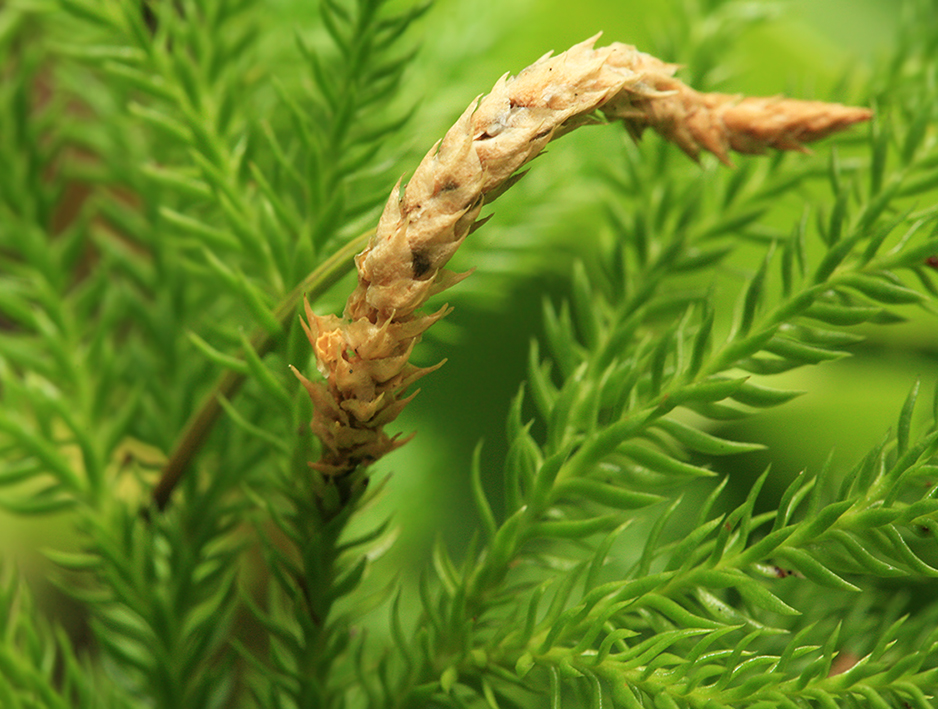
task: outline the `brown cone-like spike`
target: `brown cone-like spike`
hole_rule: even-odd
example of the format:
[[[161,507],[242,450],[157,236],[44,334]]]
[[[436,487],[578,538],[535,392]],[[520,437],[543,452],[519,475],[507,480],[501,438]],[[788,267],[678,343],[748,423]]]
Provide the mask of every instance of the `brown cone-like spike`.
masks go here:
[[[673,77],[677,67],[619,43],[595,50],[596,36],[557,56],[546,55],[515,77],[503,76],[488,95],[473,102],[449,131],[425,156],[402,194],[400,181],[391,194],[370,244],[355,260],[360,281],[346,304],[344,318],[314,315],[307,304],[305,328],[325,382],[311,382],[294,370],[313,400],[315,412],[311,427],[324,444],[322,459],[311,465],[327,476],[342,475],[368,464],[407,441],[388,437],[382,427],[395,418],[408,399],[401,398],[408,385],[437,367],[419,369],[408,363],[409,355],[424,331],[448,312],[447,306],[430,315],[415,312],[433,295],[464,278],[443,268],[477,223],[482,207],[510,186],[513,176],[554,138],[594,121],[595,111],[624,123],[636,139],[649,127],[696,159],[702,149],[713,153],[723,162],[730,165],[729,152],[760,153],[767,149],[804,150],[803,145],[870,118],[870,110],[820,102],[775,98],[754,98],[697,92]]]

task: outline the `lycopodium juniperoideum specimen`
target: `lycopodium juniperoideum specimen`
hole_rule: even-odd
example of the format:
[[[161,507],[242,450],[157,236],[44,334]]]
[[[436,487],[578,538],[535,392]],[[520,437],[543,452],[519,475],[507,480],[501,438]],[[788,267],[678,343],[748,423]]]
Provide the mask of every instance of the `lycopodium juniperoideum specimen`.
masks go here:
[[[696,159],[702,149],[715,154],[724,164],[730,164],[729,152],[762,153],[767,149],[804,150],[803,145],[870,118],[870,110],[821,102],[697,92],[673,77],[677,67],[621,43],[595,49],[596,36],[556,56],[546,55],[515,77],[504,76],[486,97],[473,101],[444,138],[430,149],[402,193],[399,182],[391,194],[369,246],[356,258],[358,285],[347,301],[343,317],[315,315],[307,303],[305,328],[325,382],[311,381],[296,371],[316,407],[311,427],[323,444],[322,457],[311,465],[327,477],[344,476],[402,445],[404,441],[383,431],[412,397],[402,394],[416,380],[437,367],[418,368],[407,361],[424,331],[448,312],[446,305],[429,314],[416,312],[429,298],[464,278],[443,268],[476,225],[482,208],[514,183],[521,169],[552,140],[600,118],[621,122],[636,139],[649,127]]]

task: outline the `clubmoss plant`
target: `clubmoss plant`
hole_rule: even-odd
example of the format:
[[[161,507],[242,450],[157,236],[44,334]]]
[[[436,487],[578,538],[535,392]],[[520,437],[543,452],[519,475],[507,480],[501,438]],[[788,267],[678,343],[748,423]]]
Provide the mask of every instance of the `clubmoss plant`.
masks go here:
[[[682,2],[651,57],[621,43],[595,49],[594,39],[536,63],[472,104],[422,160],[413,152],[431,146],[408,72],[447,58],[417,51],[426,6],[380,0],[266,4],[249,0],[8,0],[0,14],[0,503],[8,513],[54,521],[69,531],[42,544],[48,572],[26,575],[4,558],[0,572],[0,707],[661,707],[935,707],[938,687],[938,397],[919,393],[936,379],[929,370],[900,372],[908,394],[861,453],[792,475],[772,465],[781,451],[733,431],[797,397],[790,377],[856,353],[906,318],[932,331],[938,237],[938,158],[934,114],[938,30],[930,0],[903,0],[899,36],[871,70],[840,83],[830,101],[740,98],[715,85],[729,40],[765,20],[760,7],[732,0]],[[405,561],[395,545],[426,503],[394,494],[420,466],[418,447],[394,438],[406,388],[431,368],[415,364],[450,306],[426,301],[461,279],[443,268],[463,241],[470,250],[493,199],[519,225],[549,196],[511,185],[551,140],[594,123],[589,131],[619,136],[598,171],[571,171],[566,179],[590,184],[594,221],[558,225],[576,236],[577,259],[564,259],[562,292],[548,294],[523,385],[509,404],[504,456],[451,457],[438,476],[466,475],[466,493],[448,526],[473,525],[466,538],[447,532]],[[519,279],[557,263],[508,255],[508,271]],[[826,444],[820,440],[786,440],[789,457]],[[445,425],[456,400],[430,415]],[[549,175],[553,154],[531,167]],[[572,142],[586,162],[593,145]],[[451,365],[427,381],[458,375]]]

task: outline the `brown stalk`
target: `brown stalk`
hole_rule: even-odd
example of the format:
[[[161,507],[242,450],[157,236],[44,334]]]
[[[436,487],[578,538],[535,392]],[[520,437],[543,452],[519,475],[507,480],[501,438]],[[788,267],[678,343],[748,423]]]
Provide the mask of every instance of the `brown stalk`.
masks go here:
[[[152,492],[152,503],[159,510],[165,509],[174,490],[204,442],[223,410],[219,402],[221,398],[229,399],[238,392],[246,376],[230,369],[221,374],[215,385],[204,397],[199,407],[187,423],[162,471],[161,476]],[[282,299],[273,314],[283,330],[296,313],[298,304],[305,298],[315,300],[351,270],[353,263],[353,256],[372,235],[374,230],[369,230],[350,241],[321,264],[297,286]],[[276,343],[276,336],[260,328],[251,336],[250,343],[260,358],[270,352]]]
[[[803,145],[870,118],[870,110],[820,102],[775,98],[755,98],[697,92],[673,77],[676,67],[620,43],[594,50],[595,37],[557,56],[546,55],[512,79],[505,75],[485,98],[474,100],[456,123],[425,157],[402,193],[399,182],[392,192],[370,244],[355,260],[360,282],[347,301],[343,317],[317,315],[306,305],[306,330],[324,380],[313,382],[294,370],[316,406],[311,428],[324,444],[321,459],[310,465],[326,476],[340,477],[369,464],[404,442],[383,432],[410,399],[401,397],[409,385],[434,368],[420,369],[408,363],[409,355],[424,331],[448,312],[446,306],[429,315],[416,312],[428,298],[464,278],[443,268],[476,224],[483,206],[511,185],[516,173],[553,139],[594,121],[596,111],[613,121],[621,121],[636,139],[649,127],[696,159],[702,149],[713,153],[723,162],[730,165],[729,152],[760,153],[768,149],[805,150]]]

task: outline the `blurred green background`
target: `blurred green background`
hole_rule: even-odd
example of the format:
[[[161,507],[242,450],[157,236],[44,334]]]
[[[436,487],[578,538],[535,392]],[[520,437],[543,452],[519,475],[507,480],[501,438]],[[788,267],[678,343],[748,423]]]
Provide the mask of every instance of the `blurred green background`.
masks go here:
[[[618,143],[628,140],[623,131],[610,127],[579,132],[554,145],[522,182],[494,206],[495,217],[454,260],[456,270],[478,267],[477,274],[446,295],[457,308],[438,333],[431,332],[417,357],[428,363],[447,356],[447,366],[422,383],[424,389],[398,422],[402,431],[418,430],[416,439],[379,466],[395,473],[387,508],[398,508],[396,500],[423,499],[424,519],[406,519],[401,554],[410,545],[415,558],[423,558],[427,542],[438,532],[458,544],[475,523],[468,500],[468,464],[476,443],[484,439],[483,460],[494,475],[505,453],[504,423],[509,403],[524,377],[529,340],[540,335],[541,300],[564,297],[564,280],[580,247],[603,232],[602,206],[590,174],[621,152]],[[784,407],[760,414],[737,426],[731,435],[766,443],[770,451],[734,459],[726,469],[743,493],[771,460],[778,488],[803,468],[817,471],[829,455],[843,468],[857,461],[893,425],[910,387],[920,376],[925,390],[932,386],[938,361],[938,338],[932,316],[909,309],[907,324],[869,329],[853,358],[795,371],[772,383],[808,392]],[[423,129],[413,131],[428,146],[441,134],[474,95],[485,91],[504,71],[516,72],[548,50],[560,51],[602,30],[602,42],[622,41],[648,51],[659,51],[669,23],[680,21],[681,4],[587,0],[573,4],[556,0],[483,0],[479,2],[440,2],[424,25],[427,56],[450,56],[454,61],[414,67],[414,79],[426,97],[415,126],[439,125],[429,137]],[[784,93],[800,98],[828,99],[847,76],[847,85],[864,80],[895,42],[901,3],[888,0],[794,0],[780,3],[750,3],[753,14],[768,13],[770,18],[739,34],[734,42],[721,48],[720,91],[768,95]],[[497,276],[504,264],[497,254],[507,244],[523,243],[541,258],[539,269],[523,279]],[[775,216],[788,226],[800,217],[797,212]],[[725,292],[723,306],[732,310],[737,291]],[[838,93],[836,100],[850,101],[849,89]]]
[[[419,432],[413,442],[377,465],[377,475],[395,475],[383,505],[387,511],[404,508],[423,512],[394,518],[402,533],[389,562],[398,568],[426,559],[426,546],[439,533],[458,546],[476,523],[468,500],[468,470],[473,448],[483,439],[483,462],[493,488],[505,449],[504,423],[509,404],[523,380],[529,344],[540,332],[542,298],[561,299],[574,256],[606,229],[594,174],[628,139],[620,128],[610,127],[580,132],[553,146],[521,183],[494,206],[495,218],[474,236],[452,264],[457,271],[477,267],[477,274],[446,295],[457,309],[420,344],[417,362],[430,363],[448,357],[446,367],[421,382],[422,392],[399,420],[396,430]],[[422,48],[411,68],[403,102],[419,100],[419,109],[393,150],[400,172],[408,173],[475,95],[485,92],[506,70],[515,73],[550,49],[559,52],[602,30],[603,42],[622,41],[653,52],[667,49],[667,26],[686,19],[682,2],[633,2],[618,0],[439,0],[415,31]],[[804,468],[817,469],[832,450],[840,464],[852,463],[876,442],[893,422],[915,377],[932,386],[938,355],[933,319],[912,312],[907,324],[875,330],[851,359],[793,372],[783,383],[809,393],[784,407],[748,420],[733,433],[769,444],[769,453],[735,461],[734,475],[757,476],[770,458],[781,480]],[[901,3],[893,0],[792,0],[778,3],[750,2],[751,13],[771,16],[720,48],[720,90],[826,99],[846,74],[861,80],[895,41]],[[64,544],[65,521],[1,519],[0,537],[28,567],[34,561],[36,547]],[[317,10],[314,1],[276,0],[266,10],[271,54],[282,53],[287,66],[294,46],[277,38],[297,27],[316,26]],[[350,287],[346,281],[318,310],[339,310]],[[729,293],[725,303],[731,308],[736,294]],[[680,59],[663,52],[662,60]]]

